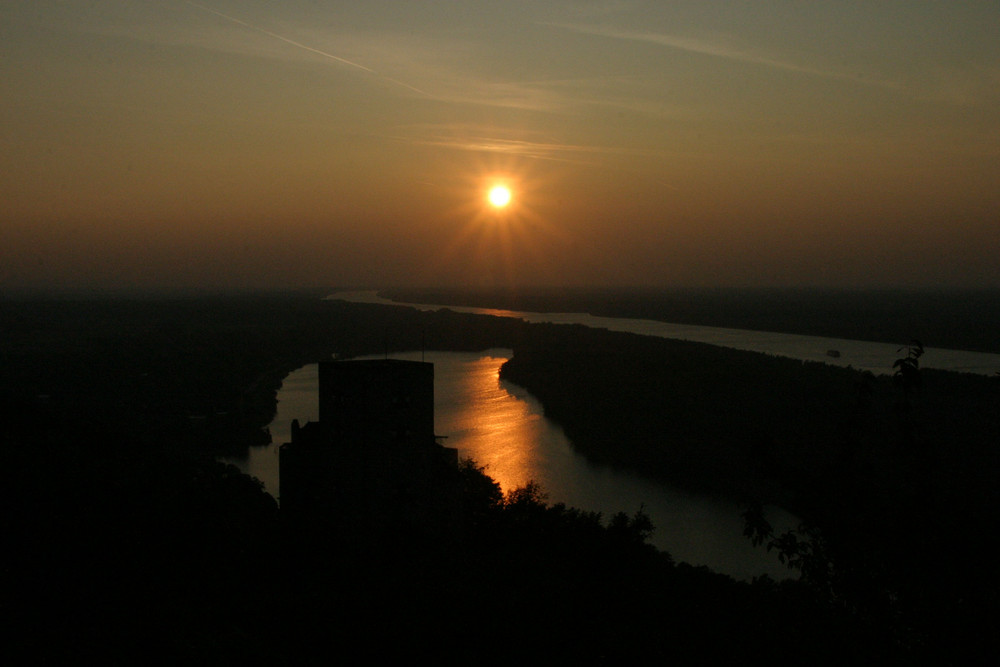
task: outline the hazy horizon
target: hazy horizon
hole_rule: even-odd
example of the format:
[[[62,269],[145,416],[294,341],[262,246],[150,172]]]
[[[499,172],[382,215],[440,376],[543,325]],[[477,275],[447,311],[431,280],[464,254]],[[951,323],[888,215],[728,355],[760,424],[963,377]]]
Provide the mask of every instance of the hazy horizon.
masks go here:
[[[455,2],[175,1],[13,1],[2,4],[0,188],[0,294],[221,292],[365,286],[746,287],[998,289],[1000,280],[1000,10],[992,3],[890,2],[819,5],[775,0],[764,2]],[[491,207],[486,192],[497,183],[510,188],[510,205]]]

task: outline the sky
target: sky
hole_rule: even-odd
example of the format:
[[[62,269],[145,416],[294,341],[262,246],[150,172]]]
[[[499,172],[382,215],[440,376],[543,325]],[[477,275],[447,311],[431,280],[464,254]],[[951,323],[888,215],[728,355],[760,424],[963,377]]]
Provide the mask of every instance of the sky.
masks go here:
[[[468,285],[621,286],[1000,287],[1000,1],[867,1],[478,1],[5,0],[0,6],[0,293],[72,290],[201,290]],[[498,183],[510,189],[510,202],[500,209],[486,195]]]

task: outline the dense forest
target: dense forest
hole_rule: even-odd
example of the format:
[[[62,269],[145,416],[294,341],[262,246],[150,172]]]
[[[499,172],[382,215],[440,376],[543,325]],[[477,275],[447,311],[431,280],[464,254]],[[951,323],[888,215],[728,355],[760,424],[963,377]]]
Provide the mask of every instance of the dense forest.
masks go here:
[[[324,301],[314,294],[122,300],[5,301],[0,313],[3,370],[0,397],[11,410],[0,443],[10,467],[3,516],[11,590],[1,604],[21,647],[40,662],[94,659],[221,663],[267,659],[289,664],[325,661],[359,649],[369,655],[422,655],[455,661],[675,659],[690,663],[766,659],[801,664],[888,661],[963,662],[983,649],[996,614],[997,578],[986,547],[996,525],[996,454],[987,435],[997,433],[997,381],[919,370],[905,382],[707,346],[472,315]],[[604,517],[547,502],[543,490],[531,485],[505,495],[472,461],[455,470],[462,491],[454,525],[445,534],[406,527],[375,543],[352,543],[331,524],[289,522],[258,482],[217,461],[217,455],[264,442],[281,378],[296,367],[325,358],[410,349],[477,350],[500,346],[516,350],[503,374],[532,391],[587,456],[744,500],[749,537],[782,552],[803,573],[800,581],[744,583],[675,561],[646,542],[651,527],[643,514]],[[780,502],[806,520],[797,535],[774,535],[755,509],[762,502]]]
[[[850,369],[707,346],[575,327],[536,325],[501,370],[501,376],[526,388],[544,404],[547,416],[561,424],[576,447],[595,460],[620,465],[694,489],[728,495],[746,503],[749,536],[776,549],[818,589],[899,640],[917,642],[943,660],[950,656],[959,637],[970,645],[996,621],[998,582],[990,548],[1000,517],[1000,496],[995,483],[1000,464],[995,435],[1000,432],[1000,378],[920,370],[918,343],[902,351],[895,376],[875,376]],[[775,536],[757,510],[761,501],[779,504],[805,520],[798,532]]]

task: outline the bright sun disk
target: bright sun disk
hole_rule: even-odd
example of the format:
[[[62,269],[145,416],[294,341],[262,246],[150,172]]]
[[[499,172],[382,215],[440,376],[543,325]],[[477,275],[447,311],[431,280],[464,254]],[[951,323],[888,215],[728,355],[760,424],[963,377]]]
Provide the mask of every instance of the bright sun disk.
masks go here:
[[[491,205],[497,208],[502,208],[509,204],[511,197],[511,192],[508,187],[498,185],[494,187],[489,191],[488,198]]]

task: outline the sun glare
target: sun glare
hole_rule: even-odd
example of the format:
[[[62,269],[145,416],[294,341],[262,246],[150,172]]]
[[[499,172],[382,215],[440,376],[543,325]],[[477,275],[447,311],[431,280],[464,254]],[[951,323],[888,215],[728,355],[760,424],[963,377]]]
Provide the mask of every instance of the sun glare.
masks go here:
[[[523,278],[522,269],[529,266],[540,272],[550,272],[552,261],[551,250],[556,247],[555,229],[541,212],[543,204],[551,205],[547,196],[552,181],[535,171],[538,162],[518,160],[508,155],[482,155],[483,161],[470,164],[467,154],[456,154],[452,179],[447,179],[454,206],[445,212],[447,219],[455,222],[454,232],[438,252],[437,261],[442,266],[463,266],[473,282],[492,285],[513,285]]]
[[[511,192],[509,188],[501,185],[497,185],[490,190],[488,195],[488,199],[491,205],[497,208],[502,208],[508,205],[511,200]]]

